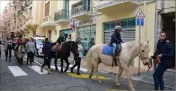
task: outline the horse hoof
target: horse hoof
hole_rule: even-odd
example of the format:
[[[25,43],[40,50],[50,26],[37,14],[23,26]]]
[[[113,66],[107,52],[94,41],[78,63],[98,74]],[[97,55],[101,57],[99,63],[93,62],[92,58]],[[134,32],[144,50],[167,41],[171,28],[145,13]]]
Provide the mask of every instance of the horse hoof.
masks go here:
[[[136,91],[135,88],[131,88],[131,91]]]
[[[92,76],[89,75],[89,79],[92,79]]]
[[[77,75],[82,75],[79,73],[77,73]]]
[[[119,88],[120,84],[121,83],[116,83],[116,87],[117,85]]]
[[[100,85],[102,82],[101,80],[98,81]]]

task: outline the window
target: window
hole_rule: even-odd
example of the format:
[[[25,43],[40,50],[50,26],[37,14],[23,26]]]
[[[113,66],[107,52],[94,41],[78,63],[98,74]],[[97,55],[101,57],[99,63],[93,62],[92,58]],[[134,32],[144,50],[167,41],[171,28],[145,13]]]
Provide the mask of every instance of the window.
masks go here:
[[[126,19],[120,20],[122,27],[124,30],[130,30],[130,29],[134,30],[136,25],[135,22],[135,18],[129,18],[131,19]],[[106,32],[115,30],[114,29],[115,25],[115,21],[111,22],[108,22],[104,23],[104,31]]]
[[[135,22],[135,18],[131,19],[129,19],[128,22],[128,28],[135,28],[135,24],[136,26]]]
[[[50,2],[47,2],[45,5],[45,17],[49,16],[49,14]]]
[[[86,55],[90,47],[94,45],[95,43],[95,38],[96,30],[96,26],[94,25],[90,26],[87,26],[78,28],[77,34],[79,35],[77,36],[81,38],[81,40],[83,47],[83,51],[84,49],[83,53],[84,57]]]

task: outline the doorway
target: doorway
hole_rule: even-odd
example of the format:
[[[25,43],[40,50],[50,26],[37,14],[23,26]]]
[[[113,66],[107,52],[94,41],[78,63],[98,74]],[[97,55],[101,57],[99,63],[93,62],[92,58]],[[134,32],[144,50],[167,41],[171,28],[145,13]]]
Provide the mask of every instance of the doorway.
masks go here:
[[[174,48],[175,51],[175,45],[176,47],[175,42],[175,12],[171,12],[173,13],[166,13],[161,15],[163,22],[162,20],[163,24],[163,29],[162,30],[167,33],[167,36],[169,40],[172,44]],[[173,61],[173,68],[175,68],[175,61]],[[175,52],[174,50],[174,54],[175,56]]]

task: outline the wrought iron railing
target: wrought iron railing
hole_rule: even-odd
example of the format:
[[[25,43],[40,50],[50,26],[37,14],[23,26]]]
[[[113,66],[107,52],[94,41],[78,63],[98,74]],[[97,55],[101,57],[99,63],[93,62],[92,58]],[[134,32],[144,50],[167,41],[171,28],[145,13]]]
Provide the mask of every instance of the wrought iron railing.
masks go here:
[[[69,18],[69,10],[65,9],[61,9],[63,10],[60,10],[56,12],[55,11],[54,17],[54,21],[64,20],[68,20]]]
[[[79,1],[81,2],[75,3],[76,4],[72,5],[72,8],[71,15],[75,15],[80,14],[80,13],[89,11],[89,8],[85,6],[84,1]]]

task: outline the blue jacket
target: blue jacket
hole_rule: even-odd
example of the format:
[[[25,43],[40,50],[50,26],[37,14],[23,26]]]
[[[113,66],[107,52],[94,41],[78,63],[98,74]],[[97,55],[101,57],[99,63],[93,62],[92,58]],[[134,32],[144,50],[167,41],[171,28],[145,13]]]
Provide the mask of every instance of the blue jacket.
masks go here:
[[[166,39],[162,41],[159,40],[157,45],[155,54],[157,55],[162,54],[162,56],[160,60],[162,62],[160,64],[164,66],[168,66],[168,67],[172,65],[172,63],[171,65],[174,56],[174,52],[172,44],[169,42],[170,41]]]
[[[123,43],[122,39],[121,38],[120,32],[118,32],[114,31],[111,36],[111,44],[114,43],[119,44]]]
[[[43,53],[45,57],[51,57],[51,43],[49,42],[44,42],[43,45]]]

